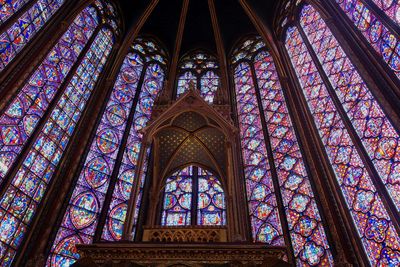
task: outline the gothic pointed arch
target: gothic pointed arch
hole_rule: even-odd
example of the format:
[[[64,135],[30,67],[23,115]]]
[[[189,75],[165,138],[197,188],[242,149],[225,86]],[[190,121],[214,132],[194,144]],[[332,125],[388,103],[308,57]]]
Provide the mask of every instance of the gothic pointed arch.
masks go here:
[[[151,184],[149,191],[154,197],[149,200],[147,213],[148,221],[147,227],[162,223],[161,213],[157,213],[163,206],[164,188],[169,176],[181,177],[176,174],[183,170],[190,170],[190,175],[210,176],[211,172],[217,175],[220,185],[226,189],[230,183],[232,188],[235,179],[232,175],[233,171],[228,163],[232,155],[225,143],[233,142],[236,131],[230,120],[206,102],[192,84],[191,89],[182,96],[178,101],[167,108],[163,106],[163,113],[156,112],[148,126],[143,129],[144,141],[149,147],[152,143],[153,162],[151,166],[152,174],[145,183]],[[220,217],[219,223],[225,220],[233,222],[232,207],[227,207],[226,212],[231,214],[231,218],[225,219],[225,210],[212,220]],[[136,195],[132,197],[131,203],[136,203],[138,198],[143,194],[141,188],[137,188]],[[139,207],[137,203],[128,213],[128,218],[133,218]],[[128,229],[135,228],[135,221],[126,221]],[[205,221],[215,215],[210,211],[206,217],[202,217]],[[146,149],[142,149],[139,161],[144,159]],[[208,170],[205,175],[202,171],[192,172],[199,169]],[[226,191],[225,195],[233,194],[231,189]],[[195,168],[184,169],[192,164]],[[135,176],[141,177],[140,170]],[[194,189],[196,193],[200,189]],[[189,188],[187,194],[191,192]]]

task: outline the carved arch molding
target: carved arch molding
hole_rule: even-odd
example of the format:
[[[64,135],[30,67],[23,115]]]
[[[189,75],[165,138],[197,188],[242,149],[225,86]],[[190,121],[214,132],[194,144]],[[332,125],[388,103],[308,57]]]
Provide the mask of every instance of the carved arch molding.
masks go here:
[[[146,226],[156,226],[158,222],[157,213],[165,180],[173,173],[178,170],[190,165],[195,165],[211,171],[219,176],[226,195],[230,195],[229,189],[229,185],[233,180],[233,172],[232,165],[228,161],[233,159],[232,151],[229,147],[234,141],[238,131],[233,125],[229,118],[215,109],[202,99],[198,92],[191,90],[170,106],[157,107],[165,110],[159,113],[155,112],[155,116],[143,131],[144,137],[148,146],[152,145],[153,163],[152,167],[151,187],[150,191],[153,198],[150,199],[150,209],[153,214],[148,214],[146,220]]]
[[[161,177],[164,179],[175,171],[189,165],[199,165],[218,173],[221,177],[225,177],[226,173],[227,160],[226,149],[226,138],[224,134],[216,123],[210,119],[194,111],[189,111],[178,115],[172,119],[170,124],[161,128],[154,137],[155,143],[159,147],[154,150],[158,152],[158,159]]]

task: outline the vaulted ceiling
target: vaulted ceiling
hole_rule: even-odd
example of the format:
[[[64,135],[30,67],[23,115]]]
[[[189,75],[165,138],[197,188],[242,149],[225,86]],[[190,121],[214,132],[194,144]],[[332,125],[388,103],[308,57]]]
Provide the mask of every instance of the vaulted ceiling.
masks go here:
[[[216,53],[216,44],[208,0],[190,0],[187,12],[179,57],[194,49],[201,48]],[[184,0],[160,0],[141,30],[139,34],[156,36],[166,47],[169,53],[171,54],[175,46],[182,9],[184,4]],[[214,2],[218,25],[226,53],[229,53],[237,40],[241,37],[249,34],[257,32],[251,21],[240,4],[239,0],[214,0]],[[145,9],[151,2],[151,0],[119,0],[124,18],[126,27],[130,28],[135,25],[138,19]],[[282,0],[247,0],[246,2],[254,7],[267,24],[272,25],[273,16],[275,8]]]

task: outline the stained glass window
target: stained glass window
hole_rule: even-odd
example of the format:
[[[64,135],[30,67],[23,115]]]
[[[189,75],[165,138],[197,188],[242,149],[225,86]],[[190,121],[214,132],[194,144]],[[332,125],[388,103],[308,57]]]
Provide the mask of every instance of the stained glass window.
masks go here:
[[[60,7],[64,2],[66,0],[38,0],[32,6],[23,13],[20,16],[15,22],[8,26],[0,35],[0,72],[4,69],[36,34]],[[2,24],[17,11],[24,6],[27,1],[21,0],[7,0],[1,2],[0,13],[0,20]]]
[[[111,52],[114,42],[114,34],[107,27],[99,28],[100,18],[94,6],[89,6],[79,14],[60,39],[47,55],[43,61],[30,76],[0,117],[1,140],[0,147],[0,154],[1,178],[5,177],[20,153],[31,136],[35,132],[35,138],[25,157],[20,158],[21,164],[9,178],[10,182],[0,200],[0,244],[1,250],[0,261],[2,266],[9,266],[12,262],[17,250],[23,241],[29,225],[34,218],[52,181],[63,154],[66,149],[95,86]],[[74,73],[69,73],[77,62],[80,55],[82,58]],[[49,118],[39,124],[47,112]],[[82,55],[82,51],[87,51]]]
[[[164,72],[161,67],[162,63],[153,61],[159,56],[159,52],[153,54],[154,44],[139,38],[132,47],[131,51],[125,58],[99,124],[75,186],[67,208],[51,249],[51,254],[47,262],[47,266],[62,266],[72,264],[78,258],[73,245],[82,243],[87,244],[92,242],[97,229],[100,216],[103,212],[107,212],[106,224],[104,228],[102,238],[106,240],[120,240],[127,209],[127,205],[134,182],[135,170],[141,145],[141,135],[140,131],[147,123],[150,117],[153,103],[156,97],[161,90],[164,78]],[[113,178],[112,175],[115,171],[116,161],[121,159],[122,155],[122,159],[118,177]],[[112,199],[108,201],[106,195],[112,193]],[[141,45],[142,49],[137,50],[137,45]],[[122,142],[127,138],[126,145]],[[111,183],[115,184],[112,190]],[[135,103],[137,96],[139,100]]]
[[[200,91],[200,95],[209,103],[213,103],[214,98],[215,94],[218,89],[220,81],[219,80],[219,68],[215,58],[205,53],[197,52],[183,58],[180,63],[179,68],[179,77],[177,83],[177,97],[189,90],[190,83],[194,83],[196,89]]]
[[[0,9],[0,20],[1,24],[0,25],[4,23],[9,18],[19,10],[27,4],[30,0],[7,0],[3,1],[1,6]]]
[[[95,230],[108,187],[113,169],[126,125],[127,121],[136,91],[143,65],[142,59],[136,54],[130,53],[126,58],[121,68],[121,71],[107,105],[106,109],[96,133],[96,137],[91,146],[83,168],[80,175],[83,179],[78,179],[78,184],[75,188],[68,212],[64,218],[58,236],[64,237],[75,229],[79,231],[85,230],[93,235]],[[66,249],[62,246],[69,238],[54,242],[58,245],[54,249],[54,253],[61,253],[59,248]],[[53,266],[61,265],[61,261],[52,260]],[[59,255],[59,260],[64,256],[68,255]],[[77,236],[75,237],[78,239],[84,239]],[[91,235],[87,235],[88,240]]]
[[[207,71],[201,78],[200,82],[201,94],[204,99],[209,103],[213,103],[214,98],[217,88],[218,90],[219,84],[219,78],[217,74],[213,71]]]
[[[389,120],[363,80],[360,74],[347,56],[332,33],[323,20],[313,7],[309,5],[303,8],[301,14],[300,23],[309,42],[313,48],[337,96],[353,126],[364,146],[381,179],[393,201],[400,211],[400,184],[396,179],[398,176],[400,168],[400,138],[398,133],[394,128]]]
[[[89,98],[113,45],[113,32],[103,28],[96,37],[84,58],[52,112],[48,120],[43,127],[29,152],[0,201],[0,206],[2,211],[0,227],[2,251],[6,252],[2,258],[2,263],[7,265],[11,262],[16,250],[21,243],[29,225],[47,190],[56,169],[66,148]]]
[[[177,95],[178,97],[184,93],[189,90],[189,87],[191,83],[195,84],[196,86],[197,80],[196,75],[191,72],[188,71],[181,75],[178,80]]]
[[[119,32],[119,27],[118,27],[120,19],[117,15],[117,13],[114,6],[109,2],[104,0],[96,0],[94,3],[98,8],[99,9],[104,21],[113,28],[114,31]]]
[[[211,172],[196,166],[190,166],[176,172],[167,178],[164,190],[163,201],[163,208],[161,221],[161,225],[168,226],[203,225],[215,226],[226,224],[226,218],[225,195],[221,183],[215,175]]]
[[[191,225],[191,211],[192,207],[193,185],[193,167],[189,167],[175,173],[167,179],[164,191],[163,209],[161,225],[170,226],[180,226]]]
[[[336,0],[336,1],[354,24],[360,31],[366,39],[385,62],[394,72],[396,76],[400,79],[400,59],[399,50],[400,44],[398,39],[395,34],[385,26],[385,25],[377,16],[374,11],[369,8],[360,0],[342,1],[344,0]]]
[[[0,183],[8,172],[30,137],[36,128],[40,120],[44,115],[47,109],[53,101],[61,87],[65,79],[78,59],[79,56],[93,34],[99,23],[99,18],[94,7],[86,7],[76,18],[72,24],[67,30],[56,45],[52,48],[43,61],[27,80],[16,96],[0,116]]]
[[[255,241],[262,242],[273,245],[284,245],[283,235],[272,178],[263,131],[261,123],[261,116],[258,107],[254,82],[251,70],[249,63],[244,62],[236,65],[234,76],[238,116],[240,131],[244,173],[246,181],[247,196],[251,221],[253,238]]]
[[[400,25],[400,4],[398,0],[370,0],[373,2],[383,11],[384,11],[386,15],[399,25]]]
[[[198,183],[197,190],[198,188],[197,213],[197,225],[226,225],[226,220],[225,209],[226,209],[224,192],[221,184],[219,180],[210,172],[200,168],[198,170]]]
[[[144,184],[143,178],[134,180],[135,176],[134,175],[142,143],[142,135],[139,131],[145,127],[150,119],[153,105],[156,97],[162,89],[165,75],[164,72],[158,63],[149,65],[146,71],[141,92],[139,96],[139,101],[135,111],[133,122],[134,122],[130,131],[121,166],[119,170],[117,184],[114,190],[110,207],[108,212],[106,225],[103,232],[103,239],[110,240],[120,240],[127,209],[128,205],[128,201],[132,192],[133,185],[139,180],[140,186],[140,190],[139,194],[141,194]],[[114,212],[118,209],[123,209],[125,212],[118,213]],[[147,168],[146,162],[143,168]]]
[[[337,181],[354,222],[356,228],[367,255],[372,265],[377,266],[390,266],[398,261],[395,254],[399,252],[400,239],[378,192],[362,160],[356,147],[351,138],[322,78],[300,33],[299,27],[292,27],[288,29],[285,44],[292,63],[302,88],[303,93],[328,156],[336,175]],[[315,49],[330,80],[350,117],[355,127],[368,125],[364,121],[368,117],[371,123],[377,117],[383,124],[386,119],[352,64],[334,38],[324,22],[311,6],[305,6],[302,12],[301,23],[311,43]],[[388,129],[385,124],[378,136]],[[365,130],[365,135],[372,133]],[[351,117],[356,113],[356,117]]]
[[[256,161],[262,159],[268,164],[266,148],[264,144],[264,135],[260,124],[257,128],[259,138],[249,132],[256,132],[252,128],[255,124],[252,120],[261,120],[258,109],[262,108],[267,128],[265,130],[268,136],[283,202],[296,261],[299,266],[333,265],[333,260],[317,204],[302,156],[283,93],[272,57],[268,52],[264,43],[260,38],[255,37],[245,41],[233,54],[233,63],[247,66],[242,75],[247,78],[247,82],[238,84],[237,92],[239,119],[241,129],[251,129],[242,133],[243,160],[245,164],[245,175],[247,182],[248,196],[251,202],[250,209],[256,217],[251,221],[262,220],[267,221],[268,215],[274,209],[266,208],[266,212],[259,212],[262,205],[254,200],[272,199],[274,190],[269,190],[261,183],[271,179],[272,175],[261,179],[256,176],[261,172],[247,172],[251,167],[246,165],[264,166]],[[258,90],[261,101],[262,107],[258,107],[255,86]],[[271,243],[272,237],[262,239],[256,236],[256,240]],[[267,185],[272,188],[271,181]],[[254,150],[261,154],[255,155]],[[251,79],[256,78],[256,83]]]
[[[325,232],[305,165],[287,107],[272,58],[267,52],[263,51],[256,55],[254,62],[256,74],[269,135],[270,142],[277,172],[281,192],[286,212],[286,216],[289,226],[289,230],[292,237],[292,243],[295,255],[299,263],[309,265],[333,265],[333,262]]]

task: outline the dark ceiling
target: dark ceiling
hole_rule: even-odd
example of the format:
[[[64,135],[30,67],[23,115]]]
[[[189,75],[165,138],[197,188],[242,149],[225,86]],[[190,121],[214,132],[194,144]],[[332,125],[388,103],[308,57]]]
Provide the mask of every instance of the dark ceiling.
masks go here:
[[[208,0],[190,0],[183,37],[180,56],[194,49],[205,49],[216,54],[216,45],[208,3]],[[185,0],[159,0],[159,3],[153,11],[141,30],[140,35],[151,35],[156,37],[167,49],[169,54],[172,54],[175,44],[183,2]],[[218,21],[218,23],[226,52],[229,53],[237,40],[248,34],[257,32],[251,21],[243,9],[238,0],[214,0]],[[115,0],[121,5],[126,27],[131,28],[137,21],[143,12],[150,3],[150,0]],[[271,25],[275,5],[282,0],[247,0],[248,4],[253,6],[257,13],[264,18],[265,22]]]

